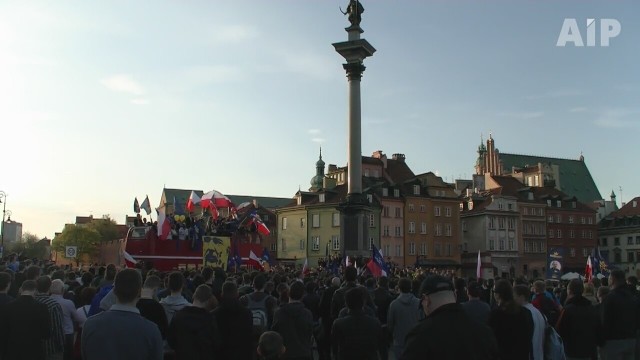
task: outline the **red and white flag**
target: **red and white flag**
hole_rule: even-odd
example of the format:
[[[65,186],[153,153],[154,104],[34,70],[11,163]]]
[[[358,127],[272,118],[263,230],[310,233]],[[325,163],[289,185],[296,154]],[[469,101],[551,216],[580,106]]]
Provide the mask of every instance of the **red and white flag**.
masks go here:
[[[158,215],[157,234],[159,239],[162,240],[166,240],[168,239],[170,234],[171,234],[171,224],[164,211],[165,210],[156,210],[158,211]]]
[[[254,265],[262,269],[263,269],[262,261],[263,260],[256,256],[256,255],[251,249],[249,255],[249,260],[248,262],[250,265]]]
[[[308,264],[308,258],[305,258],[305,260],[300,277],[300,278],[304,278],[304,276],[310,274],[310,270]]]
[[[127,268],[134,268],[138,261],[133,258],[128,252],[124,251],[123,255],[125,262]]]
[[[478,252],[477,262],[476,275],[476,279],[480,279],[482,277],[481,274],[481,254],[479,249]]]
[[[593,269],[591,260],[591,256],[589,255],[587,259],[587,262],[585,270],[585,277],[588,282],[591,282],[592,280]]]
[[[203,195],[202,200],[203,207],[209,206],[209,204],[213,204],[218,208],[228,208],[234,206],[230,199],[221,193],[215,190],[213,190]]]
[[[196,191],[191,191],[191,193],[187,203],[186,206],[189,212],[193,212],[195,205],[199,204],[201,201],[201,200],[195,192]]]

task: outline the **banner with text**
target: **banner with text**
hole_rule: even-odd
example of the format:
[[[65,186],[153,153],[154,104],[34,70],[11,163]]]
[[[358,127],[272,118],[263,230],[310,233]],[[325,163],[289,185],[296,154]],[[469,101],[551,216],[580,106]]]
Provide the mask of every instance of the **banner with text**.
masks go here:
[[[547,263],[547,271],[546,278],[548,279],[559,280],[563,274],[562,267],[563,269],[563,261],[565,249],[563,248],[549,248]]]
[[[226,268],[229,254],[230,242],[230,237],[216,236],[203,236],[203,266]]]

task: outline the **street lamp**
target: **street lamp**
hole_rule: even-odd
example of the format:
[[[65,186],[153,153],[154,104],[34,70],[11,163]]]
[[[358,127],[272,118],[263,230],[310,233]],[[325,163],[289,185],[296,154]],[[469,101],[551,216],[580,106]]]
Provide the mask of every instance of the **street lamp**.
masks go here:
[[[2,233],[1,235],[0,252],[0,256],[3,256],[4,246],[4,232],[5,234],[4,227],[5,223],[6,207],[6,199],[7,195],[4,191],[0,191],[0,203],[3,203],[3,215],[1,229]]]

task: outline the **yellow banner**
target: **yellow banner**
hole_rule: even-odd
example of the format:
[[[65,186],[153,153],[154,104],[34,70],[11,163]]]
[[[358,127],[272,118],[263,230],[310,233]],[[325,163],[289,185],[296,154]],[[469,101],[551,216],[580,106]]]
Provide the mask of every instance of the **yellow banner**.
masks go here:
[[[226,268],[229,254],[230,241],[230,237],[212,236],[203,236],[203,266]]]

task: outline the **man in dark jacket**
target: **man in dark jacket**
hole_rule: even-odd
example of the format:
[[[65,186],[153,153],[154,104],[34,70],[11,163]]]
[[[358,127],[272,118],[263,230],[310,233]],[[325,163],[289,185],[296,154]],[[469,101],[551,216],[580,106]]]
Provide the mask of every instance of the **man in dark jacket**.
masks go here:
[[[338,319],[340,312],[345,306],[345,294],[349,289],[355,288],[359,286],[356,281],[357,279],[357,269],[351,266],[346,268],[344,276],[345,283],[340,289],[336,290],[332,298],[331,305],[331,315],[333,319]],[[375,306],[367,291],[366,301],[365,305],[370,307],[373,310],[375,310]]]
[[[581,280],[575,279],[569,283],[567,290],[567,301],[558,321],[556,328],[564,343],[565,353],[568,358],[584,358],[589,359],[597,357],[597,342],[599,330],[599,321],[597,312],[589,300],[583,297],[584,286]]]
[[[402,278],[399,282],[398,286],[401,293],[398,298],[393,301],[389,308],[387,320],[388,320],[387,326],[392,335],[393,341],[393,350],[396,360],[400,358],[405,346],[406,335],[413,329],[424,316],[424,314],[420,308],[420,300],[414,296],[411,290],[411,281],[407,278]]]
[[[238,302],[238,289],[235,283],[227,282],[223,284],[221,296],[222,300],[219,305],[213,312],[220,334],[220,345],[219,358],[223,359],[252,360],[256,351],[257,345],[253,338],[253,323],[251,311]]]
[[[383,276],[378,279],[377,288],[373,292],[373,302],[376,307],[378,320],[383,324],[387,324],[387,315],[389,307],[394,298],[389,290],[389,285],[387,276]]]
[[[364,287],[356,287],[347,291],[345,295],[345,301],[349,310],[348,315],[342,318],[335,320],[332,330],[332,348],[335,360],[350,360],[355,359],[364,360],[384,358],[387,351],[381,325],[375,317],[368,316],[363,312],[364,304],[364,299],[369,296]]]
[[[328,288],[323,291],[320,302],[320,313],[322,328],[322,333],[321,340],[318,341],[318,351],[320,356],[320,360],[330,360],[331,330],[333,323],[333,319],[331,315],[331,306],[332,298],[336,290],[338,290],[340,285],[340,279],[337,277],[332,278]]]
[[[198,287],[193,296],[193,305],[184,307],[175,314],[170,324],[167,339],[169,346],[176,352],[176,360],[206,360],[216,359],[219,344],[216,341],[220,335],[215,321],[212,314],[207,310],[213,297],[212,290],[209,286],[203,284]]]
[[[310,310],[306,309],[304,305],[301,301],[305,292],[305,287],[301,282],[296,281],[290,286],[289,295],[289,303],[284,305],[275,312],[272,330],[278,332],[283,338],[286,351],[283,357],[285,359],[308,360],[312,359],[313,316]]]
[[[601,306],[602,310],[601,314],[602,330],[605,342],[603,351],[606,355],[606,359],[634,359],[634,355],[636,342],[636,331],[638,327],[638,301],[630,291],[625,281],[625,273],[621,270],[613,270],[610,275],[609,280],[611,291],[604,299]]]
[[[6,360],[31,359],[45,359],[45,350],[43,345],[43,341],[51,337],[51,333],[50,318],[47,306],[36,301],[34,297],[36,290],[36,283],[32,280],[27,280],[22,285],[20,289],[20,296],[14,301],[0,307],[0,359]]]
[[[433,359],[445,360],[452,359],[481,360],[498,359],[499,352],[496,340],[491,330],[486,326],[479,324],[468,317],[460,305],[456,303],[456,298],[453,285],[450,280],[440,276],[427,276],[420,289],[422,306],[427,317],[407,335],[405,351],[400,359],[404,360]]]
[[[14,300],[8,293],[11,286],[12,280],[12,275],[8,272],[0,272],[0,306],[1,306]]]

